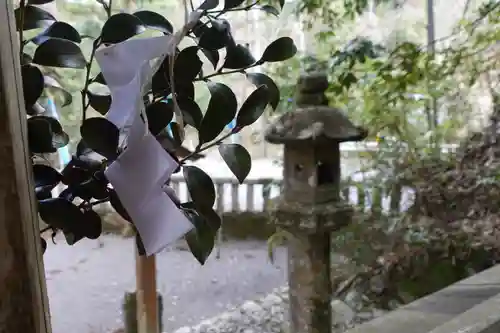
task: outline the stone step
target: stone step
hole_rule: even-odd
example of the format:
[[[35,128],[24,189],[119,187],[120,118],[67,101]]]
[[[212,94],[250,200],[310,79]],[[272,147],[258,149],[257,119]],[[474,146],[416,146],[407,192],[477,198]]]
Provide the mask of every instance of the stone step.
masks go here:
[[[500,332],[500,294],[499,294],[475,306],[469,310],[433,330],[428,333],[496,333]]]
[[[486,307],[487,302],[491,302],[492,309],[488,309],[492,314],[498,312],[494,315],[500,317],[500,273],[500,264],[454,284],[435,293],[418,300],[385,315],[351,329],[346,333],[440,333],[491,333],[500,331],[500,323],[496,324],[497,330],[469,331],[463,329],[457,321],[464,320],[463,325],[478,323],[481,318],[490,320],[488,315],[480,315],[480,310]],[[455,330],[444,330],[448,328],[459,327]],[[497,319],[491,318],[493,322],[497,323]],[[460,319],[461,314],[465,316]]]

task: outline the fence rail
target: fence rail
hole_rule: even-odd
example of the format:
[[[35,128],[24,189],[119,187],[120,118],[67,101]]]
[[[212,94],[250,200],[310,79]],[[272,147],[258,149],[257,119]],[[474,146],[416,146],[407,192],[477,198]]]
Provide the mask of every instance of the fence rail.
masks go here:
[[[281,190],[281,181],[274,179],[267,178],[255,179],[248,179],[243,184],[239,184],[237,180],[233,178],[213,178],[217,197],[216,203],[214,208],[220,213],[233,212],[261,212],[265,210],[266,204],[269,200],[278,196]],[[389,191],[377,187],[369,188],[361,184],[346,186],[342,191],[342,196],[352,204],[367,210],[372,209],[381,210],[387,212],[398,212],[406,210],[413,201],[413,193],[410,188],[402,187],[395,187]],[[172,178],[171,185],[181,202],[188,201],[190,198],[185,181],[181,176]]]

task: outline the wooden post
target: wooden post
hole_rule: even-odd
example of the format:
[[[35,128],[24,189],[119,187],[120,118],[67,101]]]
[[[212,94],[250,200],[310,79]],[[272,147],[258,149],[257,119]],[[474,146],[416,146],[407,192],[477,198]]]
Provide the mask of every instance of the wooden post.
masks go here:
[[[51,333],[42,256],[36,201],[34,194],[31,161],[28,156],[27,131],[25,109],[22,88],[19,51],[12,1],[0,1],[0,21],[3,22],[0,31],[0,108],[0,266],[0,333],[24,332],[43,333]]]
[[[156,263],[154,255],[148,257],[144,256],[139,256],[139,255],[136,249],[136,273],[137,307],[137,313],[138,333],[160,333],[157,289],[156,282]]]

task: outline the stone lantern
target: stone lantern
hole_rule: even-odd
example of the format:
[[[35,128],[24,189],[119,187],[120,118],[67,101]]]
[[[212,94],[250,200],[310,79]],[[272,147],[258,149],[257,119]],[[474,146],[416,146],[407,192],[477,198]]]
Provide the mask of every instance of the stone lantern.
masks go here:
[[[288,231],[295,237],[289,242],[288,259],[291,333],[323,333],[332,331],[331,304],[332,289],[330,272],[331,262],[331,233],[349,224],[353,211],[350,205],[340,198],[340,142],[359,141],[366,137],[366,131],[354,125],[342,111],[336,108],[329,107],[325,92],[328,86],[327,76],[321,73],[309,73],[299,79],[296,98],[297,111],[285,113],[266,130],[265,137],[269,143],[284,145],[284,185],[282,194],[270,208],[272,222],[278,227]]]

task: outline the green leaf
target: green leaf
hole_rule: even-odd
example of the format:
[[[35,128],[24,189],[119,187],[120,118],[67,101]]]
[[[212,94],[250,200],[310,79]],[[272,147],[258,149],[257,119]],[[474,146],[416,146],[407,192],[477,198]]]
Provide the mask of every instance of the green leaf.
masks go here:
[[[42,251],[42,254],[44,254],[47,248],[47,244],[45,240],[45,238],[44,240],[41,236],[40,238]]]
[[[84,221],[83,214],[80,209],[69,201],[61,198],[52,198],[44,200],[38,202],[38,209],[41,219],[46,223],[52,227],[69,233],[74,232],[77,230],[79,224]]]
[[[238,144],[221,144],[218,149],[220,154],[231,171],[235,176],[238,180],[241,185],[248,175],[251,169],[251,157],[247,150],[242,146]]]
[[[102,232],[102,223],[101,218],[98,213],[92,210],[86,210],[83,214],[84,223],[81,224],[82,234],[86,237],[90,239],[98,239]]]
[[[241,107],[238,113],[236,120],[236,127],[242,127],[247,126],[253,124],[263,113],[270,100],[269,92],[266,85],[260,85],[257,89],[253,91],[245,101]]]
[[[66,106],[72,103],[72,95],[67,91],[53,78],[49,76],[44,76],[44,80],[45,92],[54,99],[54,102],[62,107]]]
[[[111,16],[105,23],[102,29],[101,34],[101,42],[108,44],[114,44],[119,43],[139,34],[145,31],[145,28],[142,22],[138,17],[131,14],[123,13],[119,13]]]
[[[32,42],[38,45],[43,43],[45,41],[50,38],[58,38],[68,40],[77,43],[81,43],[81,36],[75,28],[69,24],[64,22],[59,21],[55,22],[44,31],[32,39]]]
[[[30,107],[37,102],[38,98],[42,95],[44,87],[44,78],[42,73],[38,67],[34,66],[28,64],[21,67],[21,71],[23,87],[23,91],[25,103],[26,107]]]
[[[52,117],[46,116],[37,115],[37,116],[32,117],[29,119],[42,119],[46,121],[50,124],[52,135],[52,144],[55,149],[60,148],[66,146],[69,142],[69,136],[64,132],[62,127],[58,120],[57,119]]]
[[[96,117],[94,118],[89,118],[85,120],[80,128],[81,137],[89,148],[105,157],[109,160],[113,160],[117,157],[119,140],[119,130],[115,125],[105,118]]]
[[[174,63],[174,74],[175,82],[183,83],[188,82],[192,82],[196,77],[200,71],[202,67],[202,62],[198,55],[198,46],[190,46],[183,49],[177,56]]]
[[[199,28],[197,32],[200,35],[198,45],[203,48],[207,50],[217,50],[221,49],[234,42],[233,38],[231,34],[231,29],[230,25],[228,21],[219,19],[220,20],[211,20],[211,27],[205,26]]]
[[[111,105],[112,99],[110,95],[106,95],[96,94],[89,91],[87,91],[87,96],[91,107],[96,111],[102,115],[105,115],[109,110]]]
[[[33,116],[27,120],[28,124],[28,142],[31,153],[52,153],[57,151],[57,148],[64,146],[68,143],[69,139],[66,133],[64,133],[60,124],[55,118],[44,116]]]
[[[209,82],[208,86],[211,96],[207,110],[202,120],[199,130],[199,139],[200,143],[205,143],[213,140],[220,134],[226,125],[234,119],[237,109],[237,98],[229,87],[221,83],[215,83]]]
[[[48,12],[40,8],[31,5],[27,5],[24,9],[23,22],[22,30],[30,30],[35,29],[42,28],[46,27],[56,20],[54,16]],[[19,7],[13,12],[15,13],[16,25],[18,31],[21,31],[21,10],[23,10]]]
[[[172,34],[174,29],[172,25],[164,16],[152,11],[145,10],[139,11],[134,13],[133,15],[140,19],[146,27],[160,31],[166,34]]]
[[[85,68],[87,63],[78,45],[68,40],[56,38],[50,38],[38,46],[34,54],[33,63],[45,66],[81,69]]]
[[[274,110],[276,109],[280,101],[280,91],[275,83],[270,77],[265,74],[261,73],[247,73],[246,75],[249,80],[257,87],[261,85],[266,85],[269,95],[269,103]]]
[[[224,10],[228,10],[229,9],[235,8],[241,5],[245,0],[225,0],[224,6]]]
[[[195,213],[204,219],[210,226],[215,233],[220,229],[222,221],[220,216],[216,213],[214,209],[209,207],[202,207],[196,206],[194,202],[190,201],[189,202],[185,202],[180,205],[180,208],[184,210],[190,212]]]
[[[284,6],[286,0],[279,0],[279,3],[282,10]]]
[[[185,239],[191,252],[201,265],[205,263],[212,251],[214,247],[215,243],[215,234],[213,230],[204,219],[195,213],[189,211],[185,211],[186,216],[188,217],[194,226],[194,229],[189,232],[185,235]]]
[[[33,171],[35,186],[35,190],[51,190],[55,187],[60,183],[62,179],[62,175],[57,171],[53,168],[49,166],[41,164],[33,164]]]
[[[216,8],[219,4],[219,0],[205,0],[199,7],[198,9],[203,10],[210,10]]]
[[[32,5],[41,5],[49,3],[55,1],[53,0],[28,0],[27,3],[27,4]]]
[[[149,131],[154,135],[158,134],[164,129],[165,129],[172,119],[174,114],[173,103],[157,102],[151,104],[146,107],[146,115],[147,113]]]
[[[202,51],[206,57],[210,62],[213,66],[214,69],[217,68],[218,63],[220,58],[220,54],[219,54],[218,50],[209,50],[202,48],[201,49]]]
[[[211,178],[202,170],[195,166],[183,166],[183,173],[189,193],[195,205],[199,207],[205,207],[210,208],[214,206],[215,200],[215,188]]]
[[[268,14],[274,15],[274,16],[278,17],[280,13],[279,10],[274,7],[270,5],[265,5],[261,6],[256,6],[253,8],[261,10]]]
[[[203,118],[202,112],[198,104],[192,99],[187,97],[178,98],[177,102],[182,112],[184,122],[197,129],[199,129],[201,123]]]
[[[119,199],[115,191],[110,189],[109,193],[110,203],[113,208],[121,217],[127,221],[132,223],[132,219],[131,218]]]
[[[278,62],[286,60],[293,57],[297,53],[297,49],[293,41],[290,37],[281,37],[269,44],[265,50],[259,62]]]
[[[254,64],[256,60],[253,56],[248,48],[240,44],[232,46],[228,46],[225,60],[223,67],[229,69],[241,69],[246,68]]]

